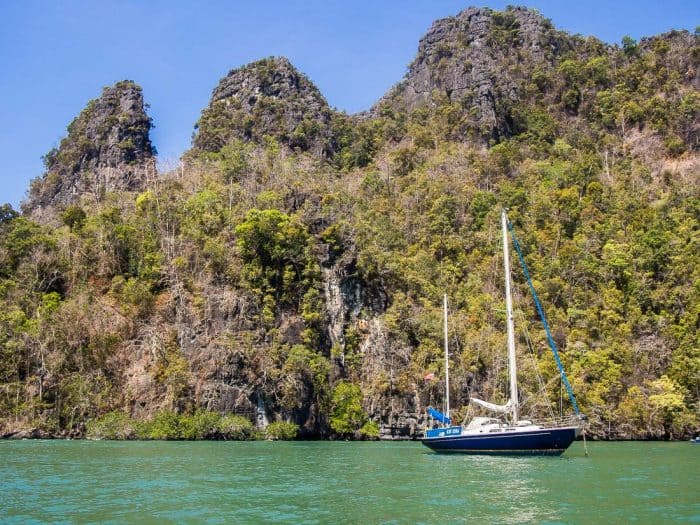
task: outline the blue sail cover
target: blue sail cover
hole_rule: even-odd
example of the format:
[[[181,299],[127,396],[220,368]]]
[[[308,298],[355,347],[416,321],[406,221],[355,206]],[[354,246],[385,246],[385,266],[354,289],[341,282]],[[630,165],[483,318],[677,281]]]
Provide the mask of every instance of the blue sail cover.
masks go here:
[[[436,410],[431,407],[428,407],[427,412],[428,410],[429,415],[433,418],[444,424],[451,424],[451,419],[440,412]]]

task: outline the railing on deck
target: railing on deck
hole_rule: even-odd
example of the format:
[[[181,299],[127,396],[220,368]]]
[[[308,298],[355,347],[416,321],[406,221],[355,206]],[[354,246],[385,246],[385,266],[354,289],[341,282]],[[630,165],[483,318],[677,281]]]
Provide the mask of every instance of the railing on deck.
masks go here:
[[[583,427],[585,424],[585,419],[580,417],[579,415],[569,415],[567,416],[543,419],[539,419],[533,420],[533,423],[540,425],[546,428],[550,428],[572,426]]]

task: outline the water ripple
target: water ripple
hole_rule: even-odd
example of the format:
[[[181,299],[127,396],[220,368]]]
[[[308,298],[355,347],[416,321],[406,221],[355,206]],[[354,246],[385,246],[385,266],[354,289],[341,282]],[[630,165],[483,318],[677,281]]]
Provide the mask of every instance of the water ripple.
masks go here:
[[[182,442],[95,442],[25,441],[0,443],[0,505],[3,522],[14,523],[383,523],[489,523],[700,522],[700,503],[696,493],[700,447],[681,443],[595,443],[590,445],[591,457],[585,459],[578,443],[564,457],[552,458],[435,455],[415,443],[294,442],[290,443]]]

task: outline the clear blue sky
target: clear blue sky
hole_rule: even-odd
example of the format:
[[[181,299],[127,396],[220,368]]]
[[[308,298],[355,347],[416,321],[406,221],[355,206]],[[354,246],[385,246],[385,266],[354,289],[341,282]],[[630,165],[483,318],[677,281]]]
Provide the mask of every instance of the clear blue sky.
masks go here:
[[[402,77],[416,52],[418,41],[435,19],[455,14],[470,5],[485,5],[497,9],[519,2],[452,0],[276,0],[264,2],[247,1],[109,0],[0,0],[0,203],[9,202],[16,207],[24,197],[30,180],[42,173],[41,156],[60,142],[66,127],[90,99],[99,95],[102,87],[127,78],[141,84],[156,126],[152,138],[160,154],[160,161],[175,160],[189,147],[193,126],[218,80],[233,68],[265,56],[284,55],[313,80],[332,106],[352,113],[369,107]],[[558,28],[616,43],[627,33],[637,39],[675,28],[693,31],[700,22],[700,0],[595,0],[589,1],[533,0],[521,2],[551,19]]]

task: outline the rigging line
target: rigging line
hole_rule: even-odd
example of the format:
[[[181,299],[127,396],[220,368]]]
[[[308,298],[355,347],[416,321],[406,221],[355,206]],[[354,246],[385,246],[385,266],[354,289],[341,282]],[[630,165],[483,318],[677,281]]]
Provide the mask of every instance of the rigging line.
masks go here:
[[[519,307],[516,311],[519,316],[521,330],[523,331],[533,364],[540,390],[539,393],[543,398],[552,418],[555,417],[551,404],[548,400],[546,387],[542,376],[540,372],[538,363],[535,356],[535,351],[522,310]]]
[[[519,324],[530,352],[530,356],[538,383],[539,389],[539,393],[548,409],[552,418],[554,418],[554,413],[548,400],[547,395],[547,390],[535,356],[535,351],[533,343],[522,309],[518,308],[515,310],[519,316]],[[520,297],[516,290],[516,301],[520,302]],[[530,396],[524,400],[523,403],[527,402],[534,396]]]
[[[511,221],[507,221],[507,225],[520,262],[539,315],[544,327],[549,345],[551,349],[558,367],[564,384],[576,415],[580,415],[580,411],[571,386],[565,373],[556,344],[553,339],[545,315],[534,287],[519,243],[516,237]]]

